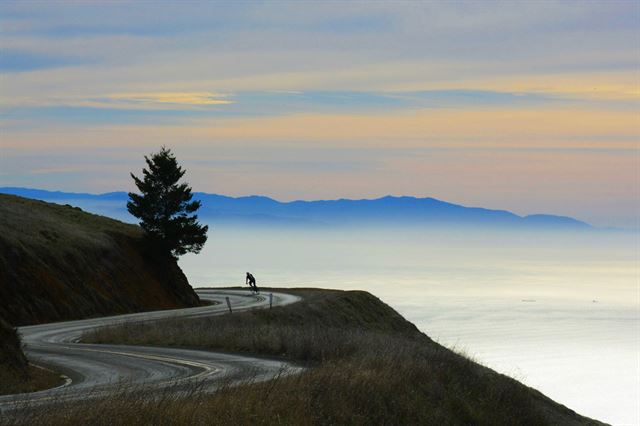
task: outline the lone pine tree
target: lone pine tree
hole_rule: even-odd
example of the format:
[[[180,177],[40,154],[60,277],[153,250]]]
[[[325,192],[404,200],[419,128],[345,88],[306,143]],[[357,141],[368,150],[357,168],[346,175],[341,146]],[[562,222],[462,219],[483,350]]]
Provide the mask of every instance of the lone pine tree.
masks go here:
[[[200,201],[192,201],[191,189],[187,183],[178,183],[186,172],[178,164],[176,159],[170,149],[163,147],[159,152],[145,158],[148,168],[143,169],[143,175],[142,180],[131,173],[132,178],[141,194],[129,193],[128,211],[134,216],[141,220],[140,225],[154,248],[170,252],[175,258],[188,252],[197,253],[201,250],[207,239],[208,226],[199,224],[195,213],[201,206]]]

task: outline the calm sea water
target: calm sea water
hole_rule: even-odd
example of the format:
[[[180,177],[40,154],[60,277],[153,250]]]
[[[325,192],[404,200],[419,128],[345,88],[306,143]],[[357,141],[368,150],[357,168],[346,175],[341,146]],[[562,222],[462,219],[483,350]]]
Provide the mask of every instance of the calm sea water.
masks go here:
[[[180,263],[193,286],[243,285],[245,271],[253,272],[260,285],[279,287],[314,287],[367,290],[392,306],[434,339],[498,371],[512,376],[581,414],[615,424],[640,424],[640,259],[638,234],[606,233],[570,234],[530,233],[506,233],[434,229],[280,230],[215,227],[202,254],[185,256]]]

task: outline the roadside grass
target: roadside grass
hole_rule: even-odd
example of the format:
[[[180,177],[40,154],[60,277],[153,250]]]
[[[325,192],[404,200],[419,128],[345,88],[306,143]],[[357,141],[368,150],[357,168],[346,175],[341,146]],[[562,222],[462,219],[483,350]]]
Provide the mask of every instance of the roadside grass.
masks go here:
[[[31,392],[56,386],[62,383],[60,375],[48,370],[34,366],[29,364],[23,352],[20,337],[15,328],[0,318],[0,395],[28,392]]]
[[[431,343],[430,339],[395,311],[370,294],[362,291],[306,290],[291,290],[286,292],[303,295],[304,300],[291,305],[269,309],[258,309],[226,315],[187,319],[173,318],[155,322],[129,323],[96,329],[83,334],[82,341],[90,343],[108,343],[205,348],[265,355],[282,356],[293,360],[317,362],[332,359],[340,359],[357,353],[361,348],[369,346],[384,346],[390,336],[400,336],[408,340],[418,340]]]
[[[249,382],[234,386],[227,384],[212,393],[203,392],[195,386],[188,396],[168,391],[157,397],[147,392],[121,392],[108,397],[84,402],[60,404],[17,412],[0,422],[9,425],[35,424],[68,425],[76,424],[105,425],[151,424],[158,425],[234,425],[238,424],[325,425],[345,424],[352,425],[560,425],[600,424],[583,417],[514,380],[495,372],[435,343],[389,307],[368,293],[308,290],[286,290],[305,296],[305,301],[271,310],[258,310],[210,318],[174,319],[99,329],[84,336],[83,341],[182,346],[235,351],[283,357],[308,364],[309,368],[297,375],[286,375],[264,382]]]
[[[52,388],[61,385],[64,381],[59,374],[49,370],[30,365],[27,368],[25,372],[17,372],[13,369],[9,369],[6,365],[0,365],[0,395],[5,395],[32,392]]]
[[[390,346],[375,356],[338,361],[328,361],[299,375],[285,376],[265,382],[249,382],[236,386],[226,385],[211,394],[203,392],[195,384],[192,392],[176,393],[169,390],[158,396],[148,392],[124,390],[107,397],[78,402],[64,402],[8,414],[0,423],[6,425],[44,424],[61,426],[81,424],[90,425],[237,425],[241,424],[320,425],[350,424],[355,425],[387,424],[392,425],[501,425],[590,424],[571,412],[562,413],[544,409],[551,401],[514,381],[484,375],[491,373],[477,371],[477,365],[461,357],[453,357],[443,351],[426,351],[404,346]]]

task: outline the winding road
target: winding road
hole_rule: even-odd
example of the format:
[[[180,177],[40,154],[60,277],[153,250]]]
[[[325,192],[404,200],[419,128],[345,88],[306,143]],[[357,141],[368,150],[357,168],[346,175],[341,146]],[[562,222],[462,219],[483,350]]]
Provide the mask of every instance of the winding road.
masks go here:
[[[301,368],[285,362],[240,355],[187,349],[143,346],[77,343],[83,333],[94,328],[127,322],[151,321],[166,318],[189,318],[228,314],[228,309],[225,298],[228,297],[234,312],[269,306],[269,297],[252,295],[246,290],[218,290],[202,289],[197,291],[200,299],[221,302],[210,306],[139,313],[20,327],[20,331],[28,359],[34,364],[65,374],[66,383],[59,387],[32,393],[0,396],[0,411],[27,406],[105,395],[125,385],[143,386],[147,389],[171,389],[177,391],[191,387],[196,382],[201,389],[214,389],[222,383],[233,383],[248,379],[257,380],[266,380],[280,374],[297,372]],[[301,300],[297,296],[281,293],[273,293],[273,304],[282,306]]]

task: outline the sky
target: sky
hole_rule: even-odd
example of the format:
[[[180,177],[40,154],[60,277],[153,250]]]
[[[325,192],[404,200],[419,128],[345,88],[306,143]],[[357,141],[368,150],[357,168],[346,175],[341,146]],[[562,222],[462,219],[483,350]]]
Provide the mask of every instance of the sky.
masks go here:
[[[0,1],[0,185],[95,193],[135,189],[128,172],[140,173],[146,156],[164,145],[174,150],[194,190],[235,196],[257,194],[283,199],[375,198],[389,194],[431,197],[465,205],[509,210],[519,214],[548,213],[572,216],[599,226],[640,228],[640,1],[336,2],[256,2],[137,1],[133,2]]]

